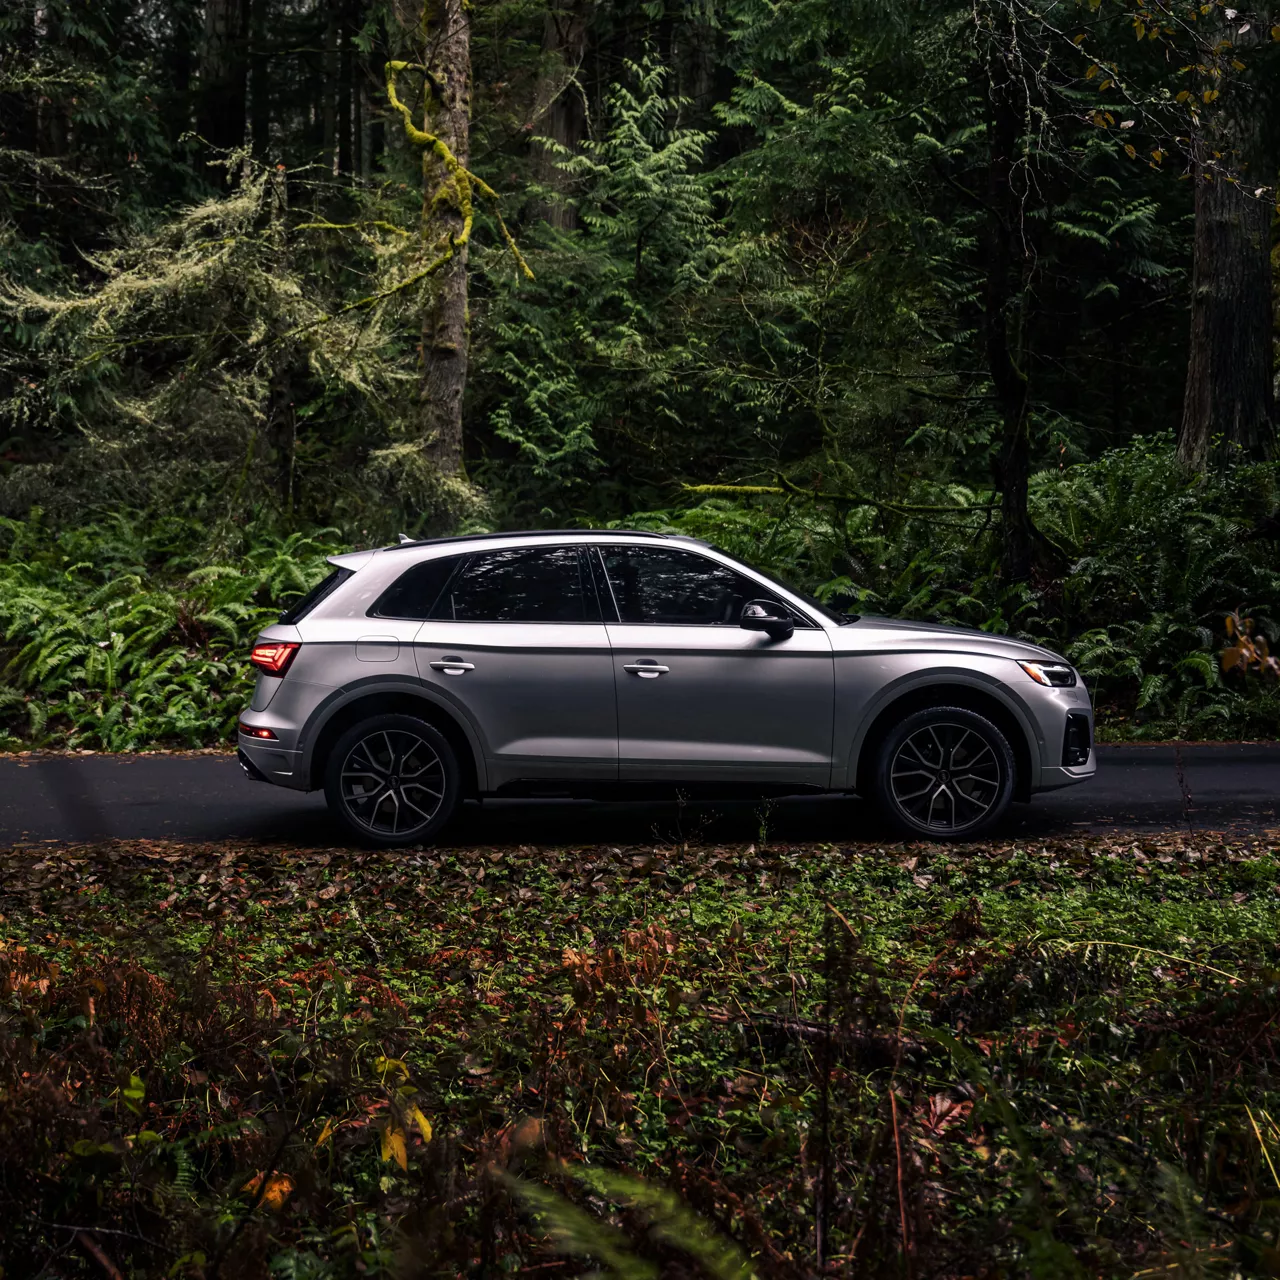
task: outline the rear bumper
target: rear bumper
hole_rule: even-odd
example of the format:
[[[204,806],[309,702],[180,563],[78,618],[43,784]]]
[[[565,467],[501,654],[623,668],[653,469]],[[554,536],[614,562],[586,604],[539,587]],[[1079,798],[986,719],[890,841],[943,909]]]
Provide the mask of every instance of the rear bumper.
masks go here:
[[[282,749],[278,744],[251,739],[238,734],[237,756],[247,776],[251,779],[300,790],[306,790],[306,784],[301,772],[301,752]]]

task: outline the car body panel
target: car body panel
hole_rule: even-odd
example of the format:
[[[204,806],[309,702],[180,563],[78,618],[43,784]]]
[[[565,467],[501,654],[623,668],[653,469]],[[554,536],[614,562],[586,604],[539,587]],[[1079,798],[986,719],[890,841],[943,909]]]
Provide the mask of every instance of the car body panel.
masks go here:
[[[433,621],[421,623],[414,646],[419,677],[444,703],[466,709],[479,732],[492,787],[496,788],[521,779],[567,779],[614,781],[618,775],[617,719],[612,656],[605,627],[600,623],[539,624]]]
[[[622,780],[681,780],[784,781],[826,787],[830,784],[833,707],[833,672],[830,640],[822,629],[799,629],[787,640],[773,641],[765,634],[727,626],[667,626],[610,624],[607,629],[614,653],[620,771]],[[642,667],[667,668],[651,678]]]

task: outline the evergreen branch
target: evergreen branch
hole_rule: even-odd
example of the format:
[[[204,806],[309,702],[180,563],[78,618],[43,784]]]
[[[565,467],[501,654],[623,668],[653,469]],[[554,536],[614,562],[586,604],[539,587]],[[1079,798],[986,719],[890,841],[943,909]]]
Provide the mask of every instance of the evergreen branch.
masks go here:
[[[774,486],[712,484],[682,485],[687,492],[711,495],[717,494],[739,496],[768,495],[789,495],[817,501],[829,501],[851,506],[866,506],[897,514],[952,512],[977,512],[999,508],[1000,502],[966,505],[945,505],[893,503],[858,494],[838,493],[804,488],[779,475],[779,484]]]
[[[409,237],[410,233],[391,223],[381,220],[372,220],[340,224],[327,221],[317,221],[298,224],[295,230],[319,229],[340,230],[359,229],[363,227],[370,226],[382,229],[403,237]]]

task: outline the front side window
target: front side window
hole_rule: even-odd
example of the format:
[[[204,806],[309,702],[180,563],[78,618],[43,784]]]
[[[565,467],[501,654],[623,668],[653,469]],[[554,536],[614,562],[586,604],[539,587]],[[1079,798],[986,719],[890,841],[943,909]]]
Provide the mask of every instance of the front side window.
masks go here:
[[[499,550],[474,555],[444,591],[433,610],[432,618],[456,621],[536,623],[580,623],[596,619],[597,612],[589,579],[584,578],[582,559],[574,546]]]
[[[661,625],[739,626],[743,605],[752,599],[774,599],[764,587],[727,566],[686,551],[663,548],[608,546],[601,548],[610,584],[622,623]]]

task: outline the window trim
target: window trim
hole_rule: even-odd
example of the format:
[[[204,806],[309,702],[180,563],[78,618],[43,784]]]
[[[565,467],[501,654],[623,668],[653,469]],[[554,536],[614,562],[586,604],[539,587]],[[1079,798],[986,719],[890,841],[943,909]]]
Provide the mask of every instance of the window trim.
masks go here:
[[[760,590],[761,596],[775,600],[792,613],[798,629],[824,631],[822,626],[790,600],[779,594],[780,584],[761,582],[751,567],[732,560],[726,563],[685,546],[655,546],[624,543],[612,543],[595,545],[599,564],[599,569],[608,588],[615,617],[605,625],[660,627],[735,628],[738,623],[706,622],[631,622],[622,620],[621,612],[603,554],[606,547],[623,551],[634,550],[645,552],[659,551],[687,555],[706,564],[729,570],[754,583]]]

